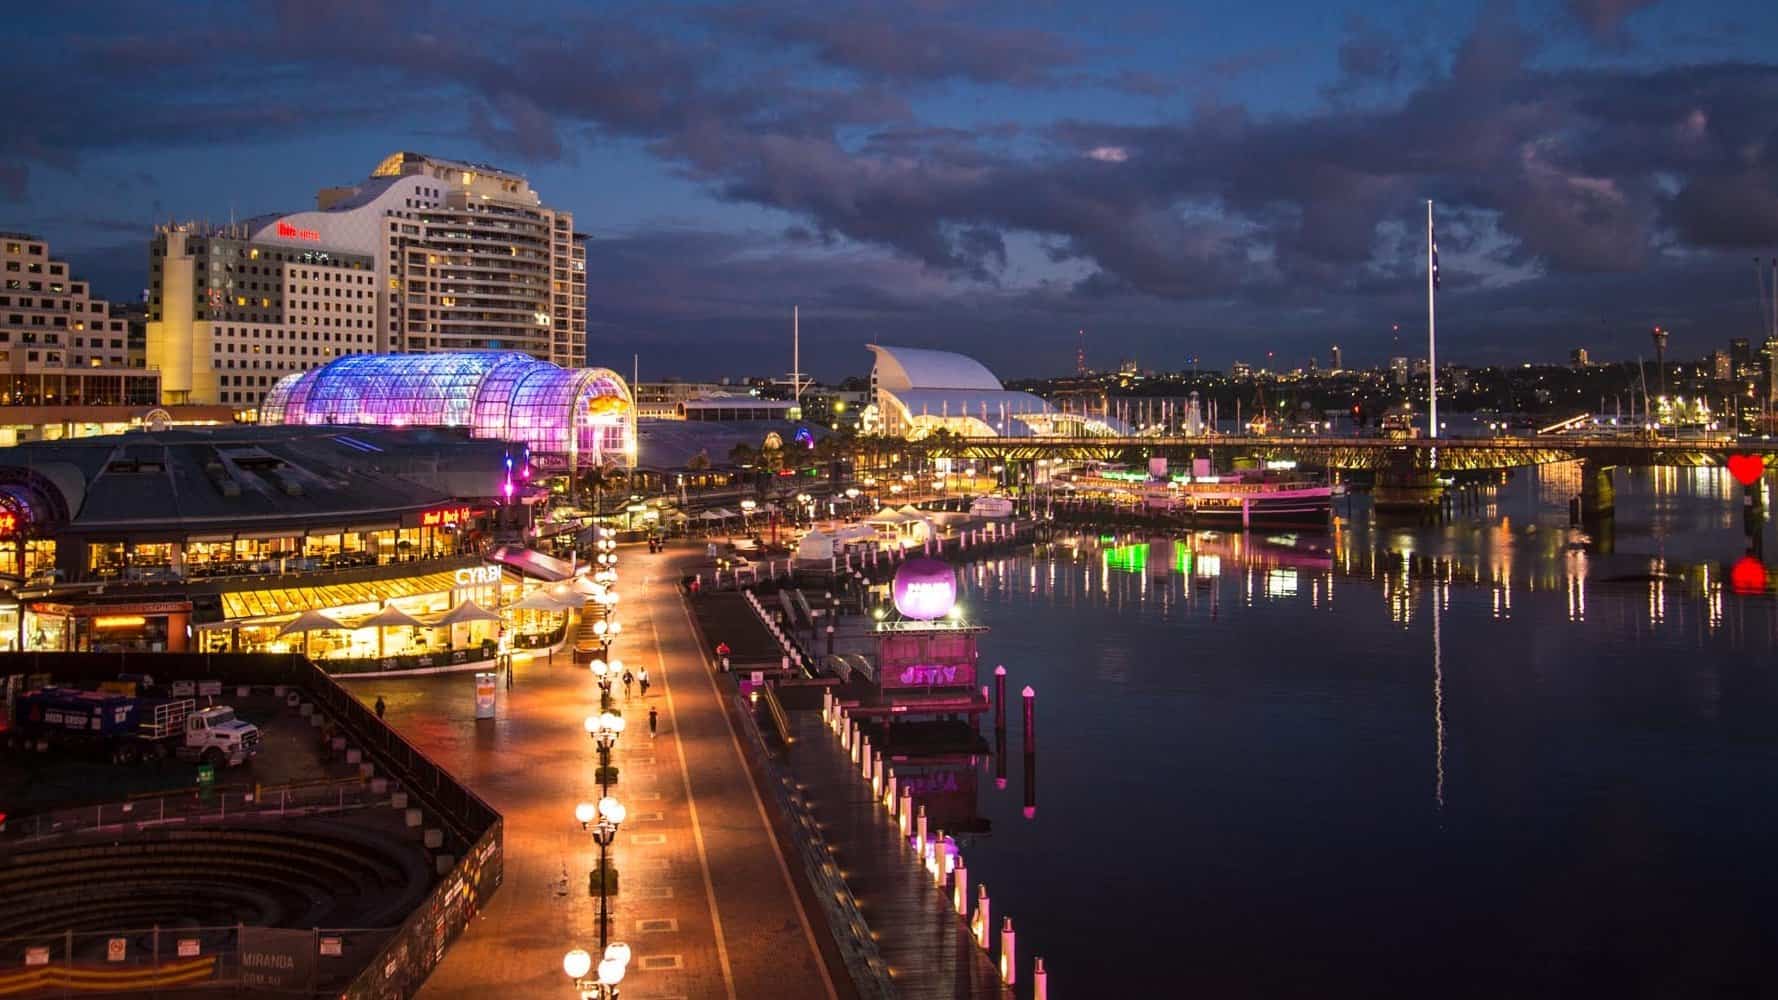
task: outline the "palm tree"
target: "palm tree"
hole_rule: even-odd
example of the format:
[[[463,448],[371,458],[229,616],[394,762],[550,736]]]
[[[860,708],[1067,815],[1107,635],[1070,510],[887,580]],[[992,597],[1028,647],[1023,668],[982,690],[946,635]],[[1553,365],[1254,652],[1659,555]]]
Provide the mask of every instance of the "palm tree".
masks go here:
[[[606,489],[623,484],[627,478],[626,473],[614,464],[607,464],[589,469],[583,476],[583,486],[591,489],[595,495],[594,514],[595,518],[603,515],[602,502],[603,494]]]
[[[744,468],[752,465],[757,459],[757,453],[753,448],[744,442],[735,445],[730,451],[728,457],[731,464]]]

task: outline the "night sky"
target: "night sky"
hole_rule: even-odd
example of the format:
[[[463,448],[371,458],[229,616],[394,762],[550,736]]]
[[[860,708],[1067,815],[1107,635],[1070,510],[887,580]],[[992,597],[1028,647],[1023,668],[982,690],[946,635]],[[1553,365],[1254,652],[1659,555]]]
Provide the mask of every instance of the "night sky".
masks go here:
[[[778,372],[788,368],[790,305],[801,303],[805,365],[826,378],[867,371],[866,342],[952,347],[978,356],[1006,377],[1069,372],[1081,327],[1095,368],[1129,358],[1159,370],[1243,360],[1297,366],[1341,343],[1348,366],[1424,352],[1424,199],[1439,203],[1441,360],[1477,363],[1647,354],[1651,325],[1673,330],[1670,356],[1698,357],[1761,328],[1752,257],[1778,251],[1778,4],[1753,0],[1545,0],[1538,2],[897,3],[713,4],[290,2],[40,5],[3,15],[10,43],[0,74],[0,228],[40,233],[105,295],[132,300],[143,287],[152,222],[310,209],[319,187],[360,181],[387,153],[404,149],[518,169],[588,235],[590,361],[627,370],[637,351],[644,378]]]

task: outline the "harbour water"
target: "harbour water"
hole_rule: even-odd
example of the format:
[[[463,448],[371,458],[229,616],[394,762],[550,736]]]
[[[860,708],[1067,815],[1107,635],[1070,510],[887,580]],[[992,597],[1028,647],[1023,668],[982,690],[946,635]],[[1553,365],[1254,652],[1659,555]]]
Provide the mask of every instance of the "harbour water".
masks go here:
[[[990,626],[982,664],[1005,663],[1013,690],[1036,688],[1035,812],[1028,818],[1020,717],[1010,712],[1003,791],[985,762],[974,778],[990,832],[963,840],[972,879],[989,885],[996,914],[1014,917],[1021,956],[1046,955],[1052,989],[1068,996],[1655,996],[1762,995],[1778,990],[1778,867],[1767,862],[1778,834],[1778,622],[1772,593],[1738,594],[1723,583],[1743,549],[1739,488],[1720,470],[1620,472],[1616,523],[1608,543],[1566,526],[1577,469],[1522,472],[1478,507],[1437,525],[1377,525],[1357,497],[1327,533],[1209,534],[1170,539],[1084,537],[963,571],[966,614]]]

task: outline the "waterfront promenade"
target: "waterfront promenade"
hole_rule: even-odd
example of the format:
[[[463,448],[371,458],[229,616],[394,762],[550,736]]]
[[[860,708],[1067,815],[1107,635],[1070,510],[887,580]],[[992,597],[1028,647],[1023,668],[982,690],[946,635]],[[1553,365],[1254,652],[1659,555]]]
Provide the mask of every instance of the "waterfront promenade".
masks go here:
[[[648,698],[614,692],[628,725],[612,756],[620,777],[613,791],[629,812],[611,852],[621,887],[612,900],[612,939],[628,941],[634,956],[622,988],[626,1000],[721,997],[831,1000],[853,997],[830,934],[777,844],[776,822],[757,793],[735,732],[674,585],[698,551],[682,547],[661,555],[630,546],[620,552],[619,618],[625,631],[613,652],[633,668],[646,664],[654,682]],[[588,894],[588,872],[596,865],[597,847],[571,816],[576,801],[596,799],[596,752],[581,723],[599,702],[592,675],[560,653],[518,662],[514,690],[500,692],[495,720],[473,719],[473,682],[468,674],[353,681],[352,690],[367,703],[384,697],[390,723],[505,815],[505,884],[437,968],[419,996],[428,999],[573,996],[560,960],[574,946],[598,952],[598,898]],[[660,735],[649,738],[647,708],[657,709]]]

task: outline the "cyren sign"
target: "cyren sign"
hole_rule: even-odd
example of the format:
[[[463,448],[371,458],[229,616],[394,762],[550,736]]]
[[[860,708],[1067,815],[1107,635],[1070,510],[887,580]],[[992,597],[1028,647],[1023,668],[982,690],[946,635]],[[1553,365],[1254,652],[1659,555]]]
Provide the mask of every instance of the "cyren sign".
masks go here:
[[[465,522],[469,519],[471,511],[469,507],[456,507],[423,512],[421,516],[421,523],[423,527],[434,527],[458,525]]]
[[[501,567],[492,565],[462,568],[455,571],[455,581],[458,586],[468,586],[494,584],[499,583],[501,578]]]
[[[281,238],[298,239],[309,241],[319,241],[320,237],[318,231],[307,229],[299,229],[285,221],[280,220],[276,225],[276,235]]]

